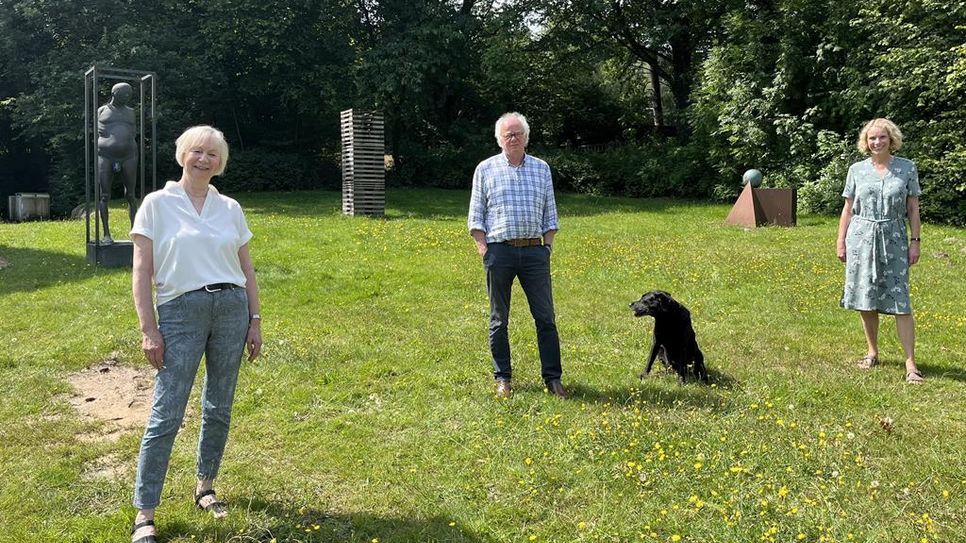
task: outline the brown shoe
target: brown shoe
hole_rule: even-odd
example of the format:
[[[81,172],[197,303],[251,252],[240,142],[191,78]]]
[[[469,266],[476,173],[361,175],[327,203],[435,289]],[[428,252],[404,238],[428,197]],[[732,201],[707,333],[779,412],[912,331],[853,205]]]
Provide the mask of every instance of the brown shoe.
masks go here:
[[[549,392],[561,398],[567,399],[568,395],[560,380],[553,380],[546,383],[546,387]]]
[[[510,398],[512,394],[512,390],[511,381],[507,379],[498,379],[496,382],[496,396],[501,399],[506,399]]]

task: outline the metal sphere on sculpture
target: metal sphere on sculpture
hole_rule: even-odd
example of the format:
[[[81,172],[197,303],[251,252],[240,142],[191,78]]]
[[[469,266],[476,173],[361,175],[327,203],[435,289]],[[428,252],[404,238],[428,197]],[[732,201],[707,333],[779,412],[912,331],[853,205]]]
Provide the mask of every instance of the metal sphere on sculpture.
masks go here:
[[[763,177],[762,173],[756,169],[748,169],[743,175],[743,184],[750,184],[754,188],[758,188],[761,184]]]

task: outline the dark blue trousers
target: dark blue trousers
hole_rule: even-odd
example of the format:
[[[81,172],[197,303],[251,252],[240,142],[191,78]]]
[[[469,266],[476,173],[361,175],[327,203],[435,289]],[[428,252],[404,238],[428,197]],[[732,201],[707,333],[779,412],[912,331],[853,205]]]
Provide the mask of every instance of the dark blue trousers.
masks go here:
[[[550,251],[546,246],[515,247],[501,243],[490,243],[483,258],[490,306],[489,339],[493,362],[495,379],[510,379],[512,374],[508,327],[513,279],[518,278],[525,294],[535,323],[543,382],[560,379],[562,372],[559,339],[555,321],[550,270]]]

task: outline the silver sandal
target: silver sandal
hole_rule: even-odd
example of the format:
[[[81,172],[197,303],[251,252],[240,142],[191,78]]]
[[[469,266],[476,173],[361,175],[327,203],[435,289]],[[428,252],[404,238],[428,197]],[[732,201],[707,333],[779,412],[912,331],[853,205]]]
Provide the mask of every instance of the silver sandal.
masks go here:
[[[857,366],[861,369],[870,369],[874,367],[879,365],[879,360],[877,355],[866,355],[857,361]]]

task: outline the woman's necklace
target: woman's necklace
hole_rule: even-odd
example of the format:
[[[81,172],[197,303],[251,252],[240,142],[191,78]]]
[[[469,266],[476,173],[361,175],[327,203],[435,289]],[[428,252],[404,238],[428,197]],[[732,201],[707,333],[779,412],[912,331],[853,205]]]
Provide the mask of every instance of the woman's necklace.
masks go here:
[[[182,186],[187,194],[194,199],[203,199],[208,195],[208,191],[206,186],[201,194],[194,194],[189,189],[186,183],[182,183]]]
[[[182,186],[186,193],[189,197],[189,201],[199,214],[201,213],[206,201],[206,197],[208,193],[207,187],[205,187],[203,194],[197,195],[192,193],[188,188],[187,183],[182,183]]]

